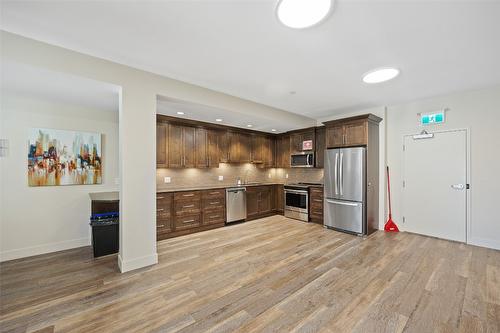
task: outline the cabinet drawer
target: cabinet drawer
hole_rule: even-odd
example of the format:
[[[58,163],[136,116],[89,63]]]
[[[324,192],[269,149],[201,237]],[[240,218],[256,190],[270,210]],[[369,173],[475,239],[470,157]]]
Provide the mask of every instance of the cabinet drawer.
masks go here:
[[[175,203],[175,215],[179,216],[180,215],[189,215],[196,214],[200,213],[201,209],[200,208],[200,200],[192,200],[188,201],[179,201]]]
[[[223,198],[214,198],[210,199],[204,199],[203,202],[203,208],[204,210],[209,209],[223,209],[225,206],[225,199]]]
[[[172,199],[173,195],[170,193],[158,193],[157,195],[157,199],[156,212],[157,220],[160,219],[168,219],[171,217],[172,205]]]
[[[171,219],[165,220],[163,220],[157,219],[157,234],[161,234],[171,232],[172,230],[172,223]]]
[[[323,188],[315,187],[311,187],[310,190],[311,197],[315,198],[316,197],[323,198]]]
[[[313,218],[323,218],[323,209],[319,209],[313,208],[311,206],[310,213],[310,217]]]
[[[212,190],[206,190],[202,192],[203,199],[209,199],[224,198],[225,196],[225,189],[216,189]]]
[[[201,192],[199,191],[184,191],[182,192],[176,192],[174,195],[174,201],[189,200],[200,200],[201,196]]]
[[[189,229],[194,227],[198,227],[200,224],[200,214],[196,214],[198,215],[177,216],[175,220],[175,229],[176,231],[180,230]]]
[[[323,200],[319,201],[321,202],[315,201],[311,202],[311,211],[312,209],[319,210],[323,211]]]
[[[312,208],[314,206],[319,207],[323,207],[323,201],[325,201],[321,198],[315,197],[316,198],[312,198],[310,203]]]
[[[215,210],[210,210],[204,211],[203,216],[203,223],[204,225],[220,223],[224,223],[225,221],[224,210],[222,209],[217,209]]]

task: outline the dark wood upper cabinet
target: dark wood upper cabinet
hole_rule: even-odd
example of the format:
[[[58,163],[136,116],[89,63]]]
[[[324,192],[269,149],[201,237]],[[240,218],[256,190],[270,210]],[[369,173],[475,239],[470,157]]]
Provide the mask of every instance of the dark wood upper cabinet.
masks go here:
[[[290,133],[290,152],[293,153],[298,153],[304,151],[303,148],[303,142],[306,141],[312,141],[312,146],[310,150],[307,151],[314,151],[315,147],[315,131],[313,127],[312,129],[308,129],[304,131]]]
[[[196,143],[195,135],[195,131],[196,131],[194,127],[187,127],[183,126],[183,158],[184,156],[183,166],[186,167],[191,168],[196,166],[196,153],[195,155],[196,148],[195,141]]]
[[[219,159],[218,134],[216,130],[209,129],[208,131],[207,129],[207,151],[208,167],[210,168],[219,167]]]
[[[327,148],[346,147],[368,145],[368,133],[369,123],[378,124],[382,119],[372,114],[367,114],[343,119],[326,122],[324,123],[326,127],[326,142]]]
[[[168,144],[167,146],[168,138],[168,124],[164,123],[157,123],[156,128],[156,152],[157,168],[168,168]]]
[[[195,140],[195,144],[196,150],[195,148],[196,168],[208,168],[208,160],[207,130],[203,128],[196,128],[195,131],[196,135]]]
[[[264,167],[275,167],[276,165],[276,140],[273,138],[269,137],[265,137],[263,140],[263,161]]]
[[[184,158],[183,155],[183,126],[169,124],[168,135],[168,166],[171,168],[178,168],[183,167]]]
[[[248,134],[244,133],[240,133],[238,134],[239,140],[239,162],[242,163],[250,163],[251,161],[251,149],[252,143],[251,136]]]
[[[276,147],[276,166],[279,168],[289,168],[290,166],[290,136],[286,135],[282,135],[277,138]]]
[[[263,163],[264,159],[263,157],[264,149],[263,151],[264,145],[264,136],[260,135],[254,135],[253,134],[251,144],[252,142],[251,153],[251,159],[252,163]]]
[[[231,163],[239,163],[240,160],[239,135],[237,132],[229,132],[227,133],[228,139],[228,162]]]
[[[326,131],[325,127],[319,127],[317,128],[316,129],[316,136],[315,140],[316,144],[315,157],[316,164],[315,165],[316,168],[323,168],[324,166],[324,161],[326,145]]]
[[[229,132],[227,131],[217,131],[218,140],[219,160],[220,163],[229,163]]]

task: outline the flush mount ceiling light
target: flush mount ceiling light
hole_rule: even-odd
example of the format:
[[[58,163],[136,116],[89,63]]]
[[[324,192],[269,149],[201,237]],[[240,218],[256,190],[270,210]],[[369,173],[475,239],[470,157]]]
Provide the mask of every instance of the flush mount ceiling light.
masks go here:
[[[252,124],[248,124],[247,127],[251,128],[253,125]]]
[[[310,27],[320,23],[328,16],[333,6],[333,0],[279,0],[276,10],[276,14],[280,22],[288,27],[296,29],[301,29]]]
[[[218,118],[214,120],[217,122],[222,122],[223,120],[224,119]]]
[[[179,114],[177,115],[183,115],[186,113],[179,111],[175,113]]]
[[[368,72],[363,75],[363,82],[370,84],[381,83],[393,79],[399,75],[400,74],[400,70],[396,68],[388,67],[384,67],[386,68],[380,68],[372,70]]]
[[[276,132],[276,129],[271,129],[272,132]]]

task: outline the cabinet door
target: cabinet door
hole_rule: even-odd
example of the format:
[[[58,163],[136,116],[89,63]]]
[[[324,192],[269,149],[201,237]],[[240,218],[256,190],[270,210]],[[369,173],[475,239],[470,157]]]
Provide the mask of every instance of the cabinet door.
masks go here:
[[[240,162],[240,150],[239,137],[238,133],[232,132],[228,132],[228,162],[231,163],[236,163]]]
[[[195,142],[195,148],[196,168],[208,168],[208,160],[207,137],[207,130],[203,128],[196,128],[195,131],[196,135]]]
[[[342,147],[344,143],[344,128],[341,124],[337,126],[329,127],[326,130],[326,140],[327,148],[329,148]]]
[[[222,163],[229,163],[229,145],[230,147],[229,138],[229,132],[227,131],[219,131],[218,134],[218,140],[219,158],[219,162]]]
[[[263,150],[264,160],[264,166],[267,167],[275,167],[275,143],[274,139],[270,137],[265,137],[267,138],[264,138]]]
[[[179,168],[183,166],[183,126],[174,125],[170,124],[168,132],[168,166],[171,168]]]
[[[345,137],[344,141],[345,145],[349,146],[358,145],[363,145],[367,144],[367,121],[363,120],[357,122],[349,123],[345,124]]]
[[[262,186],[261,188],[260,186],[259,214],[267,214],[271,212],[272,210],[272,186]]]
[[[275,208],[277,212],[283,213],[284,211],[284,186],[282,185],[275,185],[275,192],[276,190],[275,197]]]
[[[213,130],[207,130],[207,149],[208,167],[211,168],[215,168],[219,167],[219,154],[218,139],[218,135],[217,131]]]
[[[310,131],[303,132],[301,136],[300,149],[302,152],[302,142],[305,141],[312,141],[312,148],[309,150],[307,151],[314,151],[315,147],[315,132],[314,130],[310,130]]]
[[[279,138],[279,139],[277,155],[278,160],[277,161],[277,167],[284,168],[290,168],[290,137],[288,136],[283,136]]]
[[[195,147],[195,127],[183,127],[183,166],[188,168],[196,166]]]
[[[318,168],[323,168],[324,166],[324,160],[326,144],[326,131],[324,127],[320,128],[316,128],[316,140],[315,146],[316,144],[315,157],[316,162],[315,167]]]
[[[242,163],[250,163],[251,161],[251,155],[250,157],[251,151],[251,136],[248,134],[241,133],[237,136],[239,136],[239,162]]]
[[[157,168],[168,168],[168,124],[164,123],[157,123],[156,128],[156,152]]]
[[[295,133],[290,135],[290,152],[293,153],[301,152],[302,150],[302,134],[300,133]]]
[[[253,187],[247,187],[246,195],[247,207],[247,217],[250,218],[255,217],[259,215],[259,198],[260,194],[259,187],[255,186],[251,186]]]
[[[253,135],[252,138],[252,146],[251,157],[252,163],[263,163],[264,157],[263,159],[264,147],[264,137],[260,135]]]

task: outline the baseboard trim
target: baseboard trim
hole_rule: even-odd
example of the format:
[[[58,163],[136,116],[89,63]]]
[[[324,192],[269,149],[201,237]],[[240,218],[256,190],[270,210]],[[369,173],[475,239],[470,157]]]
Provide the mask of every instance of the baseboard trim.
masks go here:
[[[471,237],[467,242],[468,244],[477,246],[500,250],[500,241],[496,240],[480,238],[475,237]]]
[[[5,251],[0,253],[0,262],[8,261],[37,255],[66,250],[90,245],[90,238],[79,238],[81,239],[76,239],[64,241],[53,243],[44,244],[30,247]]]
[[[121,255],[118,255],[118,265],[121,272],[123,273],[137,269],[157,264],[158,262],[158,257],[157,252],[153,254],[149,255],[129,260],[125,261],[122,259]]]

